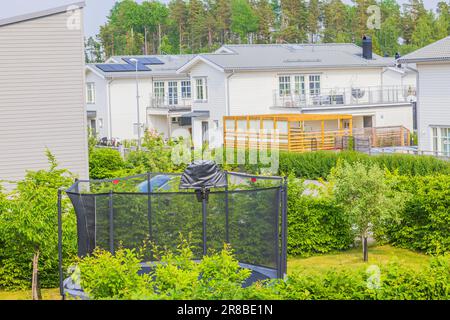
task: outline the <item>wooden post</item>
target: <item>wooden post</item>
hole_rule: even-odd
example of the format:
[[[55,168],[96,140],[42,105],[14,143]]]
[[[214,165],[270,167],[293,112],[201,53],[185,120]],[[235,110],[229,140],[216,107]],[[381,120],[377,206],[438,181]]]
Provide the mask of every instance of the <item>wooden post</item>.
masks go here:
[[[402,125],[400,128],[400,137],[401,141],[400,142],[402,147],[405,145],[404,140],[404,129]]]
[[[287,119],[288,133],[288,151],[291,151],[291,129],[290,125],[291,121],[290,123],[289,119]]]
[[[227,145],[226,144],[227,137],[226,124],[226,119],[227,121],[226,117],[223,117],[223,144],[225,152],[226,152]]]
[[[377,139],[376,132],[376,128],[372,127],[372,146],[375,147],[377,146]]]
[[[321,122],[321,142],[322,144],[321,149],[325,148],[324,147],[325,137],[324,138],[325,130],[325,123],[323,119]]]

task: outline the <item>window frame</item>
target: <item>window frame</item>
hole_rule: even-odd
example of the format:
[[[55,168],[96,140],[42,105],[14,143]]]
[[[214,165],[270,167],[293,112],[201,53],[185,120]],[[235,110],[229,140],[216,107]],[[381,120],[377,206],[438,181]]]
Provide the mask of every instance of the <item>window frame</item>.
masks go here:
[[[191,80],[182,80],[180,84],[181,92],[181,99],[191,99],[192,97],[192,87]]]
[[[208,89],[207,78],[205,77],[196,77],[194,78],[195,82],[195,99],[193,99],[197,102],[207,102],[208,100]],[[201,92],[201,97],[198,96],[200,96],[199,93]],[[199,84],[199,81],[201,81],[201,84]],[[199,90],[200,88],[201,90],[200,92]]]
[[[86,85],[86,103],[89,104],[96,104],[96,86],[95,82],[87,82]]]

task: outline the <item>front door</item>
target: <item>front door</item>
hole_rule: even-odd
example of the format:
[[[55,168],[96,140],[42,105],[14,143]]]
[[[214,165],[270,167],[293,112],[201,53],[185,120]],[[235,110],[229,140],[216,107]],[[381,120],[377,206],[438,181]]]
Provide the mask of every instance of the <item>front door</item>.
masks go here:
[[[97,135],[96,128],[96,121],[95,119],[91,119],[90,121],[90,125],[91,133],[94,137],[95,136]]]

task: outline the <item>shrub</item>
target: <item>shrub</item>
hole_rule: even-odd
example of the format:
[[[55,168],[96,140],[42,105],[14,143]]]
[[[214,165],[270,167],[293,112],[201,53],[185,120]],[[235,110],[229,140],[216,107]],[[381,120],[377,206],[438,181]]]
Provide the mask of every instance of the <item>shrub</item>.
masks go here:
[[[315,152],[298,153],[286,152],[280,152],[280,173],[294,173],[296,177],[307,179],[326,179],[330,173],[332,168],[336,166],[339,161],[345,161],[349,163],[361,162],[368,165],[373,163],[383,169],[387,169],[392,172],[397,171],[399,175],[414,176],[422,176],[440,174],[450,174],[450,163],[431,156],[419,156],[399,154],[369,155],[352,151],[335,152],[331,151],[319,151]]]
[[[25,179],[17,184],[17,188],[7,195],[0,195],[0,287],[9,289],[30,288],[33,270],[32,259],[37,257],[40,284],[44,287],[55,287],[58,282],[57,213],[57,188],[66,188],[70,186],[73,180],[72,175],[65,170],[57,168],[56,159],[47,151],[50,165],[48,170],[31,171],[27,172]],[[64,254],[67,262],[76,252],[76,222],[68,199],[64,199],[62,204],[63,214],[63,227],[65,231],[63,240]]]
[[[117,177],[121,175],[122,170],[126,169],[126,164],[123,159],[119,151],[113,149],[107,148],[96,148],[91,151],[89,156],[90,178],[93,179],[104,179]]]
[[[295,255],[308,256],[314,254],[347,249],[353,242],[353,238],[349,221],[341,208],[336,205],[332,198],[323,196],[317,197],[303,195],[304,189],[302,182],[291,177],[289,181],[288,196],[288,254]]]
[[[231,248],[227,246],[220,252],[203,257],[199,263],[192,260],[194,256],[187,242],[183,241],[175,252],[168,251],[162,252],[161,260],[150,274],[137,274],[141,267],[140,262],[144,252],[120,248],[114,256],[105,251],[96,250],[92,256],[81,259],[78,264],[81,276],[81,285],[90,298],[95,300],[110,299],[160,299],[165,300],[196,299],[241,299],[244,295],[243,283],[250,275],[250,270],[242,269],[233,255]]]
[[[431,254],[437,254],[450,251],[450,175],[440,175],[420,177],[408,177],[395,175],[391,175],[390,178],[393,182],[395,189],[410,194],[403,210],[399,211],[399,222],[391,221],[385,225],[385,231],[388,241],[397,246],[414,250],[419,250]]]
[[[277,279],[257,282],[246,288],[242,286],[244,282],[250,275],[250,270],[241,269],[230,248],[226,246],[221,252],[205,256],[200,263],[192,261],[193,253],[184,241],[175,253],[165,252],[162,257],[161,263],[157,264],[153,273],[139,275],[141,253],[133,250],[119,249],[115,256],[103,251],[96,251],[93,256],[80,260],[78,265],[81,275],[81,285],[91,298],[96,300],[109,299],[178,299],[188,300],[192,299],[205,300],[236,299],[259,300],[273,299],[294,300],[389,300],[394,299],[417,300],[448,300],[450,296],[450,255],[433,258],[428,268],[419,271],[402,267],[394,262],[380,268],[375,266],[365,269],[350,269],[341,271],[331,270],[322,274],[309,274],[302,272],[291,274],[285,280]]]

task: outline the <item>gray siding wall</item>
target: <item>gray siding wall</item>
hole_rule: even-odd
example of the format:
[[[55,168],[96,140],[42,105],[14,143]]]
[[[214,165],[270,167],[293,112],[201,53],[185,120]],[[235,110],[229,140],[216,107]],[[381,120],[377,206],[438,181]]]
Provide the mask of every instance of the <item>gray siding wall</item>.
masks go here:
[[[96,111],[97,115],[96,117],[97,123],[97,136],[99,139],[105,137],[109,137],[109,116],[107,88],[108,86],[108,81],[100,77],[100,76],[89,70],[86,73],[86,83],[95,83],[95,104],[87,104],[86,102],[87,111]],[[99,120],[102,119],[103,125],[101,129],[99,126]]]
[[[434,64],[418,64],[419,73],[418,88],[418,118],[419,146],[419,150],[432,151],[432,131],[431,127],[436,126],[450,126],[450,63],[439,63]]]
[[[84,68],[83,37],[82,18],[80,30],[71,30],[66,26],[71,13],[62,13],[0,27],[0,180],[11,180],[16,181],[22,179],[27,170],[37,170],[49,167],[45,152],[46,147],[55,155],[61,167],[68,169],[82,178],[88,177],[88,165]]]

